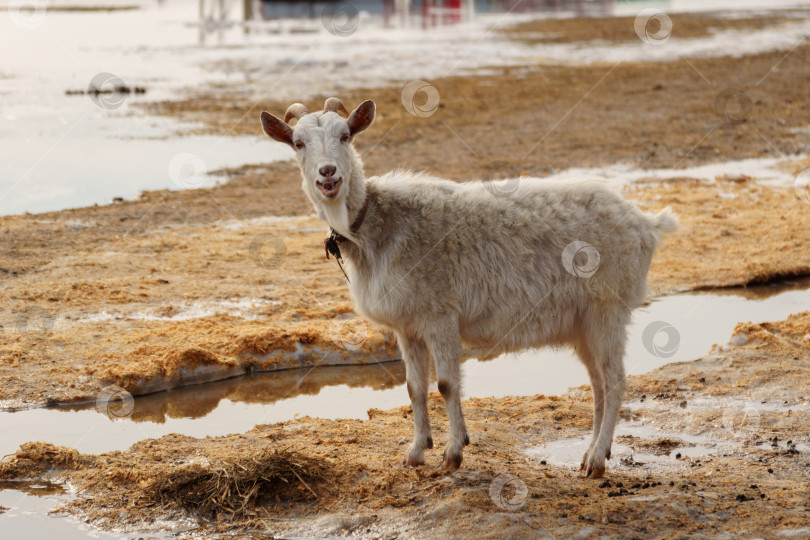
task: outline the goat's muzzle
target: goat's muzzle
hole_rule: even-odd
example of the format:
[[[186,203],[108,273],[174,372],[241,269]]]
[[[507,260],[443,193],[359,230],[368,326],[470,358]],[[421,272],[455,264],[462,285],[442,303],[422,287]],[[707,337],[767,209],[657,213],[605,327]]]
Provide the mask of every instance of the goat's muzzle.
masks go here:
[[[336,178],[332,177],[328,177],[318,181],[316,181],[316,185],[326,197],[330,199],[335,197],[338,193],[342,184],[342,177]]]

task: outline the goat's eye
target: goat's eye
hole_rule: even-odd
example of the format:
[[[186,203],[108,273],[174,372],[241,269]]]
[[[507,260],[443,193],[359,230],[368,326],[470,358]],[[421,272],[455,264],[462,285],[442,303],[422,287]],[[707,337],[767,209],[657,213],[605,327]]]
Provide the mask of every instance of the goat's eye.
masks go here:
[[[295,146],[297,149],[301,149],[304,148],[305,145],[304,144],[302,141],[297,141],[295,142]]]
[[[345,134],[343,136],[342,134],[340,141],[344,143],[349,141],[349,135]]]

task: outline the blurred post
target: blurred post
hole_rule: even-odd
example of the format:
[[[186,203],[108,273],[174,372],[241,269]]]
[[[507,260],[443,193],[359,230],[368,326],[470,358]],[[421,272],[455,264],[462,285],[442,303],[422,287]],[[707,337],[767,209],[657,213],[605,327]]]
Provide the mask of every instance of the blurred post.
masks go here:
[[[244,33],[249,35],[250,31],[250,27],[249,23],[253,20],[253,0],[243,0],[243,11]]]

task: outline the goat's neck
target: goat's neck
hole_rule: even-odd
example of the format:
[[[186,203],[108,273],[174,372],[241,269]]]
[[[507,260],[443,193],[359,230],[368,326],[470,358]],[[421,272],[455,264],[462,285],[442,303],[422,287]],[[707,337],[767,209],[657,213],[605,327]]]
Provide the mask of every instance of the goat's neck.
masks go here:
[[[349,229],[357,217],[366,201],[366,184],[362,164],[358,156],[348,185],[349,190],[343,203],[331,205],[323,205],[319,210],[320,217],[333,229],[350,240],[357,241],[356,235]]]

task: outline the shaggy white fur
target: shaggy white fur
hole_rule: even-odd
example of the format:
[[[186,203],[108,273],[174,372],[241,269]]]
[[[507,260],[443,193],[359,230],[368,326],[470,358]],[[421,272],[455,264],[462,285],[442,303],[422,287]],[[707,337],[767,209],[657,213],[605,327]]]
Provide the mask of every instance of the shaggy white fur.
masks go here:
[[[355,135],[370,126],[376,110],[372,101],[363,102],[346,120],[338,114],[333,97],[323,112],[301,113],[295,128],[264,111],[261,116],[266,134],[296,148],[305,192],[321,218],[344,237],[340,242],[358,314],[394,330],[406,365],[407,385],[414,412],[415,437],[403,460],[408,466],[424,464],[424,449],[433,447],[427,404],[430,359],[435,365],[439,389],[444,398],[450,422],[450,433],[442,465],[453,470],[461,465],[463,448],[469,441],[460,403],[460,360],[465,346],[487,356],[545,345],[572,345],[589,371],[594,395],[593,439],[581,465],[586,476],[603,476],[625,385],[623,360],[627,326],[632,311],[646,296],[646,277],[653,253],[664,234],[677,229],[677,221],[668,208],[655,216],[646,215],[607,187],[597,182],[563,183],[525,177],[508,181],[459,183],[407,171],[397,171],[365,180],[361,159],[350,143]],[[363,207],[369,193],[363,224],[354,232],[350,226]],[[306,110],[298,104],[290,108],[300,112]]]

